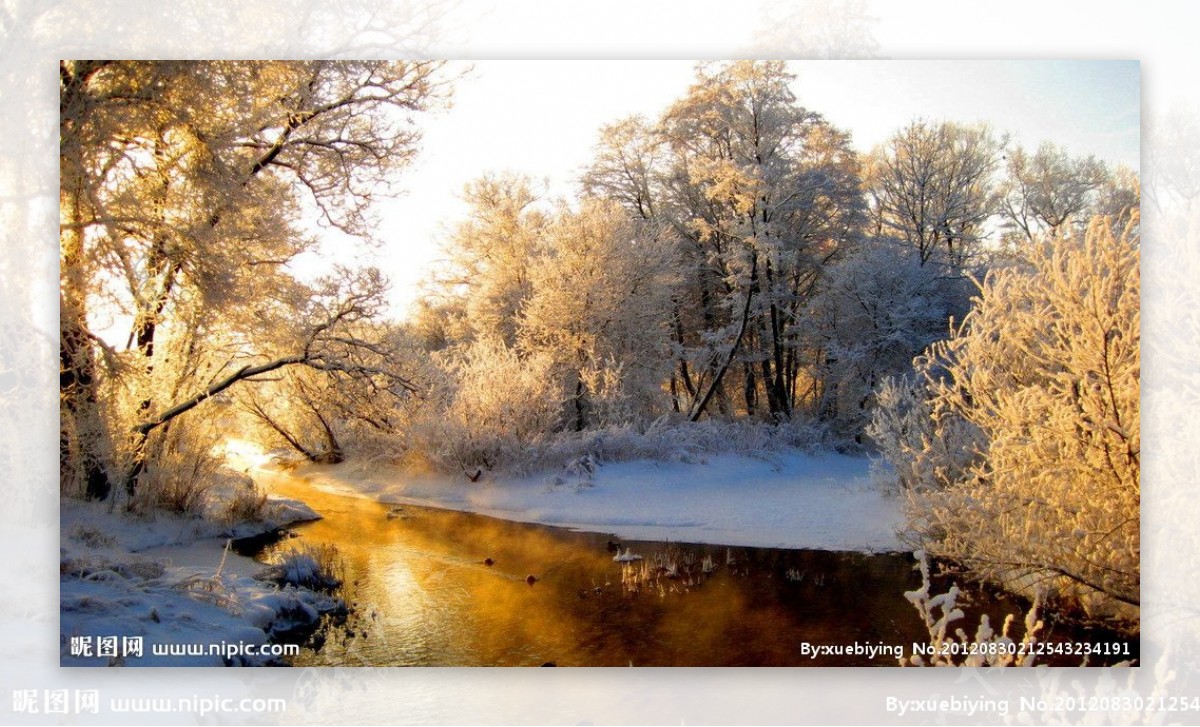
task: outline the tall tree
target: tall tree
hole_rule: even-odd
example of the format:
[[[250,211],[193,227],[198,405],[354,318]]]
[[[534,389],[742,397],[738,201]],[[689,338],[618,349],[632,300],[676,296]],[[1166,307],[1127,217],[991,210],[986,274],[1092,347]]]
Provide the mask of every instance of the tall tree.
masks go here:
[[[608,198],[620,203],[636,216],[645,219],[655,219],[658,215],[658,198],[661,193],[658,176],[661,172],[662,156],[664,152],[662,139],[643,116],[632,116],[602,127],[593,160],[582,177],[582,189],[585,196]]]
[[[1105,165],[1093,157],[1071,157],[1063,148],[1045,141],[1032,156],[1019,146],[1007,152],[1006,177],[1001,188],[1002,211],[1009,223],[1031,243],[1038,234],[1057,234],[1071,223],[1086,224],[1087,213],[1095,206],[1096,191],[1109,179],[1109,172]]]
[[[876,234],[895,238],[916,252],[922,266],[933,262],[955,272],[961,272],[975,257],[986,231],[985,223],[999,210],[994,174],[1001,160],[1005,139],[998,139],[986,125],[968,126],[949,122],[933,123],[919,119],[894,135],[872,155],[869,183]]]
[[[414,114],[428,108],[441,94],[437,63],[387,62],[109,62],[65,61],[60,64],[60,161],[64,212],[61,233],[63,431],[79,430],[77,423],[101,418],[110,432],[125,431],[131,418],[146,425],[174,409],[174,396],[203,387],[197,362],[210,352],[214,331],[221,330],[245,351],[255,346],[255,312],[270,304],[274,290],[289,290],[287,262],[314,242],[311,221],[361,235],[369,230],[369,201],[415,153]],[[98,338],[91,332],[91,313],[101,305],[120,311],[132,322],[123,367],[95,375]],[[72,451],[83,468],[93,459],[124,471],[131,486],[144,468],[142,438],[136,436],[126,462],[116,463],[111,453]],[[108,384],[136,402],[123,413],[103,404],[96,388]],[[102,497],[109,485],[88,475],[88,494]]]
[[[684,242],[685,259],[691,270],[691,311],[680,311],[701,335],[690,343],[702,353],[690,417],[701,417],[714,397],[725,403],[724,378],[741,361],[748,409],[752,409],[760,386],[771,416],[784,419],[792,415],[798,366],[790,331],[823,266],[853,243],[862,208],[857,158],[849,146],[849,137],[797,103],[790,87],[794,79],[782,62],[739,62],[721,66],[701,66],[690,92],[667,111],[659,127],[670,151],[663,177],[663,213]]]
[[[531,294],[530,266],[534,258],[541,254],[544,233],[550,218],[540,207],[541,200],[530,179],[517,175],[502,174],[484,176],[468,184],[463,195],[470,206],[470,218],[456,229],[450,242],[450,274],[438,282],[442,296],[449,299],[450,308],[457,307],[462,318],[459,334],[473,340],[495,336],[510,348],[517,343],[520,312]]]
[[[871,418],[879,385],[889,376],[899,376],[911,370],[912,360],[930,344],[949,335],[949,320],[956,307],[958,281],[945,278],[934,266],[921,266],[917,257],[896,246],[875,240],[863,243],[853,253],[830,267],[805,311],[807,322],[801,334],[803,341],[817,351],[821,365],[814,369],[813,384],[818,414],[840,438],[858,438]]]
[[[1115,229],[1122,229],[1130,224],[1140,224],[1141,181],[1138,174],[1125,165],[1118,165],[1099,187],[1092,209],[1091,214],[1107,217]]]
[[[675,241],[661,226],[627,214],[617,203],[588,199],[578,211],[561,208],[546,233],[546,254],[531,262],[532,292],[520,320],[522,348],[547,353],[561,370],[572,395],[566,419],[576,431],[597,424],[618,424],[661,413],[662,383],[670,371],[669,327],[678,271]]]

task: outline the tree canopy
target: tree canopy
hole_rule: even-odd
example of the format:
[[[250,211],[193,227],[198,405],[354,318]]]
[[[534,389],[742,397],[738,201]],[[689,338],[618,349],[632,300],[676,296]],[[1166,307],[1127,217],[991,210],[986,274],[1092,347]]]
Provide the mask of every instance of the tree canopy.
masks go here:
[[[431,108],[445,94],[437,62],[65,61],[60,63],[61,284],[60,371],[64,489],[79,475],[89,496],[106,496],[113,478],[125,480],[131,491],[146,465],[148,436],[226,385],[260,375],[276,364],[345,369],[348,337],[338,335],[358,308],[377,306],[381,287],[376,273],[347,288],[349,309],[314,304],[322,298],[293,276],[287,263],[314,244],[313,225],[327,225],[358,236],[372,233],[369,206],[417,152],[416,115]],[[93,330],[102,317],[131,321],[126,346],[108,344]],[[313,315],[305,321],[290,320],[299,310]]]

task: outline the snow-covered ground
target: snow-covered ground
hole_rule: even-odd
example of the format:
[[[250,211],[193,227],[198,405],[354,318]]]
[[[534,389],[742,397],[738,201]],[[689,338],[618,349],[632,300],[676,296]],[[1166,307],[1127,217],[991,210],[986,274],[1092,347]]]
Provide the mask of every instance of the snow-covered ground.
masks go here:
[[[61,503],[60,583],[60,663],[65,666],[131,665],[218,666],[227,663],[259,664],[279,662],[269,654],[240,655],[233,652],[233,645],[247,645],[256,650],[278,633],[317,619],[320,612],[339,606],[329,595],[253,577],[265,569],[261,564],[227,550],[228,539],[261,533],[292,523],[320,517],[303,503],[272,497],[261,522],[228,526],[208,518],[172,516],[161,512],[144,518],[111,510],[108,504],[65,499]],[[132,638],[141,637],[141,656],[137,655]],[[156,649],[191,653],[155,654]]]
[[[621,538],[747,546],[872,551],[899,550],[896,532],[902,523],[900,500],[881,493],[870,477],[866,458],[790,451],[764,458],[739,455],[714,455],[687,462],[641,460],[598,464],[586,458],[559,473],[506,477],[487,474],[474,484],[464,476],[407,475],[392,471],[365,472],[350,466],[302,468],[299,473],[321,489],[393,503],[425,505],[475,512],[506,519],[615,534]],[[264,566],[227,550],[226,541],[319,516],[301,502],[272,497],[262,522],[226,527],[214,519],[159,514],[143,518],[112,511],[107,504],[63,499],[61,512],[60,643],[62,665],[204,665],[273,663],[270,656],[224,658],[222,653],[155,655],[154,645],[266,644],[283,631],[318,618],[318,612],[337,607],[329,595],[261,579]],[[99,653],[101,638],[116,637],[124,650],[123,637],[142,637],[142,654],[113,659]]]
[[[695,462],[628,461],[597,465],[584,460],[565,472],[518,477],[486,475],[473,484],[467,478],[378,472],[363,473],[344,466],[313,468],[304,471],[314,485],[329,490],[372,497],[388,503],[426,505],[479,513],[505,519],[615,534],[623,538],[746,546],[868,551],[902,550],[896,533],[902,523],[901,503],[898,497],[883,494],[869,475],[869,459],[835,454],[808,454],[792,450],[763,459],[736,455],[712,455]]]

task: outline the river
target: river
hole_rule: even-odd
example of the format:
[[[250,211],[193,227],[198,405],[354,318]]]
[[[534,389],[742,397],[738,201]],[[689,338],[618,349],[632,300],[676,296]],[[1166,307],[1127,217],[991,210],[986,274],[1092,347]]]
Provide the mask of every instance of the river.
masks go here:
[[[904,593],[921,585],[909,554],[875,554],[622,541],[608,535],[511,522],[474,514],[413,506],[396,506],[323,490],[298,477],[262,474],[259,481],[275,493],[305,501],[325,518],[295,527],[293,537],[250,548],[261,561],[302,545],[336,545],[344,573],[343,596],[352,609],[348,620],[327,627],[294,661],[294,665],[450,666],[896,666],[895,649],[909,655],[913,642],[928,642],[927,632]],[[991,589],[965,588],[970,600],[962,627],[973,634],[980,613],[987,613],[997,627],[1007,612],[1023,614],[1027,603]],[[1103,632],[1050,627],[1049,639],[1115,639],[1129,640],[1135,657],[1138,641]],[[812,647],[858,645],[861,653],[823,653],[812,659]],[[613,558],[627,550],[642,559],[621,564]],[[948,588],[948,581],[935,579],[935,593]]]

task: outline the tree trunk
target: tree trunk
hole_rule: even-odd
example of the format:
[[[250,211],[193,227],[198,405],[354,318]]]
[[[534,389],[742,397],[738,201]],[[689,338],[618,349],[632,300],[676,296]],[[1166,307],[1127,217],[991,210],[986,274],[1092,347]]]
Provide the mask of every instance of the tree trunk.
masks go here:
[[[95,391],[94,364],[91,358],[90,342],[86,334],[66,316],[60,324],[60,469],[62,477],[71,478],[76,471],[82,475],[85,496],[90,499],[105,499],[111,491],[111,483],[103,464],[102,442],[106,439],[99,413]]]
[[[738,334],[724,363],[717,371],[712,382],[704,396],[689,417],[689,421],[696,422],[703,414],[707,406],[716,392],[720,389],[722,380],[740,349],[748,324],[750,311],[757,279],[757,258],[752,263],[750,279],[751,283],[747,291]]]
[[[288,431],[256,403],[252,403],[251,410],[256,416],[278,434],[294,449],[303,456],[310,462],[317,463],[319,460],[319,454],[310,450],[304,446],[302,442]]]
[[[776,416],[787,420],[791,420],[792,412],[785,382],[784,346],[781,322],[777,306],[773,302],[770,307],[770,321],[772,340],[772,350],[774,366],[773,377],[770,384],[773,390],[773,397],[777,406]]]
[[[575,416],[574,429],[577,433],[583,431],[586,426],[585,405],[585,397],[586,391],[582,377],[577,372],[577,381],[574,396],[574,402]]]
[[[85,496],[90,499],[105,499],[111,491],[111,483],[104,466],[106,434],[101,420],[96,389],[97,384],[91,337],[86,328],[86,282],[81,268],[84,254],[84,243],[79,206],[81,193],[78,177],[62,181],[71,187],[60,192],[61,213],[64,223],[60,233],[60,476],[71,478],[77,473],[82,476]]]
[[[320,423],[326,440],[326,451],[317,456],[319,461],[324,464],[337,464],[343,462],[345,458],[344,453],[329,422],[312,402],[307,401],[308,406]]]
[[[773,376],[771,368],[771,361],[768,359],[764,359],[759,362],[764,392],[767,404],[767,409],[772,418],[776,418],[779,414],[780,406],[776,396],[776,392],[772,384]]]
[[[690,409],[695,402],[697,392],[691,376],[686,358],[683,353],[686,349],[685,339],[679,306],[676,304],[673,310],[673,318],[675,339],[680,349],[680,357],[678,361],[678,376],[688,396],[686,407],[680,407],[677,390],[675,388],[675,375],[672,376],[672,390],[675,411],[679,411],[683,408]]]
[[[748,362],[744,362],[743,367],[743,373],[744,379],[743,386],[747,415],[752,418],[755,415],[757,406],[757,385],[752,364]]]

